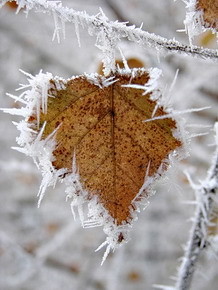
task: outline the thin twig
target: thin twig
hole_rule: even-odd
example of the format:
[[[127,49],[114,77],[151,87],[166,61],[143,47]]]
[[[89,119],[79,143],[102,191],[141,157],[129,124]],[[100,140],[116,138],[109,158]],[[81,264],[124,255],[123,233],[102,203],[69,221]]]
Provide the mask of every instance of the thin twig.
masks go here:
[[[193,226],[191,230],[189,239],[185,250],[185,254],[181,265],[178,272],[178,276],[176,286],[176,290],[185,290],[190,289],[192,279],[200,253],[207,246],[207,242],[208,226],[211,218],[213,207],[214,195],[218,188],[218,147],[213,160],[214,162],[209,170],[208,175],[205,181],[198,188],[192,184],[192,185],[195,190],[196,196],[198,200],[197,205]],[[217,139],[218,137],[218,123],[216,124],[217,130]]]
[[[68,7],[63,7],[61,2],[57,1],[35,0],[15,0],[19,5],[18,10],[25,7],[27,12],[32,9],[45,13],[56,14],[56,19],[60,21],[60,23],[71,22],[75,24],[75,29],[79,25],[87,29],[91,35],[99,36],[100,32],[104,31],[106,38],[110,38],[112,40],[115,35],[117,40],[124,38],[137,43],[141,45],[155,48],[158,50],[162,50],[169,52],[181,53],[185,55],[190,55],[198,57],[205,59],[218,60],[218,51],[197,46],[191,46],[183,44],[175,40],[169,40],[163,37],[144,31],[140,28],[136,28],[135,25],[129,26],[125,23],[120,22],[116,21],[109,21],[107,17],[101,13],[95,16],[93,15],[89,15],[84,11],[80,12]],[[56,26],[55,34],[59,38],[59,34],[60,27]],[[2,2],[7,2],[12,0],[4,1]]]

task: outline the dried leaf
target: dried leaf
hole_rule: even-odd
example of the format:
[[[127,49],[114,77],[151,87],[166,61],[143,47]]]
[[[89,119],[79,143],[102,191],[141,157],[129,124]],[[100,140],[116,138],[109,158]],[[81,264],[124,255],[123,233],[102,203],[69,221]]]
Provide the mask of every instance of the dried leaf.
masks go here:
[[[138,59],[140,58],[133,57],[129,57],[131,58],[127,58],[126,60],[129,67],[130,68],[140,68],[145,67],[145,65],[142,60]],[[117,64],[115,65],[120,67],[118,68],[124,68],[124,65],[122,60],[120,59],[116,59],[115,63]],[[101,63],[98,68],[97,71],[99,74],[103,75],[103,63]]]
[[[157,174],[162,173],[167,167],[166,161],[170,153],[181,146],[181,141],[174,137],[173,132],[176,128],[175,120],[169,118],[146,122],[142,122],[150,118],[157,105],[155,101],[150,100],[150,94],[143,95],[143,90],[122,86],[130,83],[141,85],[147,84],[150,78],[149,74],[143,69],[138,69],[134,74],[116,73],[113,77],[114,82],[110,84],[101,75],[91,80],[86,76],[80,76],[66,82],[64,89],[60,89],[61,81],[51,80],[53,88],[49,90],[48,95],[47,114],[41,111],[38,132],[46,121],[46,126],[42,138],[44,139],[57,129],[55,137],[56,147],[53,153],[54,158],[53,165],[55,169],[67,168],[67,173],[71,173],[73,159],[75,153],[77,166],[83,188],[88,191],[88,200],[97,195],[99,201],[104,207],[117,225],[128,223],[132,218],[132,213],[135,209],[134,203],[149,194],[143,186],[150,177],[157,177]],[[32,115],[27,122],[37,127],[36,115]],[[161,116],[167,114],[160,106],[156,111],[155,116]],[[123,239],[120,234],[119,239]]]
[[[208,232],[210,236],[214,236],[218,235],[218,207],[215,207],[213,213],[213,215],[210,221],[210,226],[208,228]]]
[[[216,45],[216,35],[209,30],[208,30],[201,34],[201,36],[199,38],[198,43],[201,45],[199,46],[208,47],[212,47]]]
[[[197,0],[196,4],[196,8],[197,10],[201,10],[203,14],[204,24],[205,27],[210,28],[216,29],[217,32],[218,30],[218,0]]]
[[[7,2],[6,4],[9,8],[13,9],[17,9],[18,7],[17,3],[15,2],[17,1],[13,1],[11,2]]]

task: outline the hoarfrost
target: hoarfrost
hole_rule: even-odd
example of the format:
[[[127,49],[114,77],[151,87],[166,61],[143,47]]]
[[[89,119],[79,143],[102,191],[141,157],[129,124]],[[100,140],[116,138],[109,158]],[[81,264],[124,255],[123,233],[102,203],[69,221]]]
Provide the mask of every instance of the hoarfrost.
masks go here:
[[[185,30],[189,37],[189,41],[191,46],[192,46],[192,41],[194,37],[209,29],[213,31],[214,33],[216,32],[215,29],[208,28],[204,26],[203,11],[201,10],[196,10],[197,2],[196,0],[188,0],[183,2],[187,3],[186,4],[187,11],[185,21],[184,19]]]
[[[208,171],[206,179],[202,181],[196,185],[192,180],[189,173],[185,172],[189,182],[195,193],[196,199],[196,208],[192,228],[190,232],[190,236],[184,251],[185,251],[180,268],[179,268],[177,281],[176,284],[176,289],[189,289],[191,281],[193,272],[200,253],[207,244],[208,240],[208,227],[211,223],[210,221],[213,214],[213,207],[214,199],[216,192],[218,188],[218,149],[216,146],[216,151],[214,155],[213,163]],[[217,137],[217,122],[214,127],[215,135],[215,140]]]
[[[130,41],[135,42],[141,45],[155,48],[158,54],[159,51],[182,53],[188,55],[194,55],[202,58],[217,59],[217,53],[215,50],[205,49],[193,45],[189,46],[180,43],[173,39],[168,40],[165,38],[142,30],[142,27],[138,28],[134,25],[128,26],[124,21],[124,23],[116,21],[112,22],[105,15],[100,8],[100,13],[95,16],[89,15],[84,11],[79,12],[71,8],[63,7],[62,2],[58,1],[32,0],[23,0],[19,2],[18,12],[21,8],[25,9],[26,14],[33,9],[37,11],[49,14],[53,14],[55,25],[53,38],[57,37],[58,41],[60,40],[59,32],[63,30],[63,36],[65,36],[65,22],[69,22],[74,24],[78,41],[80,46],[79,28],[80,24],[83,28],[87,28],[88,33],[92,36],[96,36],[96,46],[101,50],[103,55],[104,73],[106,77],[111,72],[115,71],[115,48],[117,44],[123,37]],[[187,3],[188,11],[185,23],[186,28],[190,36],[190,41],[200,28],[199,23],[201,23],[200,14],[195,12],[194,8],[195,0],[190,0],[189,2],[185,1]],[[195,23],[193,25],[193,19],[197,19]]]
[[[204,110],[212,108],[208,106],[206,107],[199,108],[195,108],[179,111],[174,110],[172,113],[170,113],[166,114],[166,115],[154,117],[153,118],[144,120],[144,122],[148,122],[161,119],[171,118],[175,118],[176,116],[185,114],[194,112],[198,112]]]
[[[66,199],[70,201],[72,213],[75,219],[77,215],[75,209],[77,210],[81,223],[84,228],[99,226],[103,226],[103,231],[107,236],[106,241],[96,250],[99,250],[106,245],[106,250],[102,260],[104,262],[110,251],[113,251],[122,244],[128,241],[133,222],[137,220],[137,212],[148,205],[148,197],[153,194],[151,186],[164,172],[164,167],[169,164],[172,159],[171,157],[163,161],[163,165],[160,166],[156,174],[150,178],[148,175],[152,160],[147,167],[144,183],[133,202],[133,206],[135,210],[131,210],[129,219],[126,224],[116,225],[106,209],[102,206],[98,197],[88,192],[83,186],[80,179],[79,169],[76,162],[76,156],[74,152],[72,163],[72,167],[71,171],[64,168],[57,170],[52,163],[55,159],[53,155],[56,145],[55,136],[61,124],[45,139],[42,138],[46,125],[45,121],[39,132],[40,112],[46,114],[48,98],[55,98],[57,94],[51,92],[65,88],[66,81],[61,78],[54,77],[49,73],[40,73],[34,77],[24,72],[28,79],[28,85],[21,85],[20,89],[26,89],[19,97],[12,97],[26,106],[19,110],[26,119],[19,122],[14,122],[14,124],[20,132],[20,136],[16,140],[21,147],[15,149],[33,158],[34,162],[41,171],[42,175],[42,180],[38,194],[38,206],[39,206],[45,194],[47,188],[51,186],[54,187],[58,181],[63,182],[66,187]],[[142,87],[146,93],[151,93],[151,99],[158,100],[158,87],[157,80],[161,73],[159,69],[151,69],[147,71],[150,76],[149,82]],[[119,79],[115,76],[103,77],[96,74],[86,74],[82,76],[90,82],[102,88],[112,85]],[[132,69],[131,74],[132,78],[145,72],[145,69]],[[127,69],[118,69],[118,73],[125,75],[130,73]],[[35,116],[37,121],[28,122],[29,118]],[[138,88],[137,85],[131,84],[127,86]],[[87,204],[87,210],[86,215],[84,208]],[[5,108],[4,112],[9,112]],[[174,152],[171,153],[173,158]]]

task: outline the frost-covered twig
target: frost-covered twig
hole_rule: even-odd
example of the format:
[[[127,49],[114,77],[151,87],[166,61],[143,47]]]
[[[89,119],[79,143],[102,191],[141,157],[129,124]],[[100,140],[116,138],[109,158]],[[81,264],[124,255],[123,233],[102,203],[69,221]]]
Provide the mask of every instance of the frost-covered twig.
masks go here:
[[[97,36],[97,41],[96,45],[104,52],[110,50],[111,52],[111,57],[113,57],[113,51],[117,42],[124,38],[137,43],[143,46],[147,46],[168,52],[182,53],[186,55],[190,55],[206,59],[218,60],[218,51],[216,50],[204,48],[196,46],[189,46],[181,43],[175,40],[168,40],[162,37],[135,27],[135,25],[128,26],[127,23],[123,23],[116,21],[109,21],[102,11],[95,16],[93,15],[88,15],[85,11],[79,12],[71,8],[63,7],[61,1],[33,0],[15,0],[19,4],[18,11],[25,7],[27,14],[30,9],[35,9],[35,11],[52,14],[54,16],[55,26],[54,37],[60,38],[60,33],[64,31],[65,23],[68,22],[74,23],[76,32],[79,40],[79,26],[88,29],[89,34]],[[105,66],[111,60],[104,59]]]
[[[186,290],[190,288],[191,281],[195,270],[199,255],[201,252],[208,244],[207,239],[208,230],[207,230],[210,220],[212,212],[213,206],[214,195],[218,188],[218,123],[215,124],[216,134],[216,143],[217,149],[214,157],[212,166],[208,172],[208,175],[205,181],[199,186],[194,185],[190,179],[190,183],[195,191],[197,200],[197,204],[195,216],[193,226],[191,230],[190,236],[185,250],[185,254],[181,265],[179,269],[176,287],[177,290]]]

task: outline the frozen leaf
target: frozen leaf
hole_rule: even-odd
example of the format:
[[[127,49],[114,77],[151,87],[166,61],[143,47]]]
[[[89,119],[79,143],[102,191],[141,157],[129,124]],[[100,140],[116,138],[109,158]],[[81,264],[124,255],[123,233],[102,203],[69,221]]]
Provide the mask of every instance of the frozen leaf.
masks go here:
[[[101,204],[117,226],[123,225],[131,221],[133,212],[136,208],[135,203],[149,194],[145,185],[162,173],[167,167],[167,158],[172,151],[181,146],[181,141],[174,137],[173,132],[176,128],[176,122],[170,118],[162,119],[149,122],[143,122],[151,117],[154,110],[157,117],[167,114],[162,108],[157,106],[155,101],[150,100],[150,94],[142,95],[143,90],[129,87],[123,87],[123,85],[134,84],[144,86],[150,81],[149,73],[142,68],[128,73],[119,71],[107,79],[99,75],[89,76],[85,75],[74,78],[65,82],[54,79],[50,81],[50,88],[48,92],[46,110],[41,107],[40,116],[36,112],[29,117],[28,121],[31,127],[39,132],[43,132],[42,139],[46,140],[56,130],[54,139],[56,144],[53,154],[52,166],[56,170],[66,169],[62,179],[71,174],[78,175],[82,187],[76,189],[76,195],[84,196],[84,191],[87,192],[86,201],[97,197],[97,201]],[[121,243],[123,238],[121,234],[119,238]]]
[[[185,27],[187,32],[189,36],[190,44],[192,44],[192,42],[193,38],[197,35],[199,35],[208,30],[210,30],[214,33],[216,33],[218,29],[218,0],[191,0],[187,1],[187,9],[186,18],[184,21]]]
[[[141,59],[135,57],[131,57],[126,59],[128,67],[131,68],[136,68],[145,67],[145,65]],[[115,64],[120,68],[124,68],[124,64],[122,60],[118,59],[116,59]],[[98,68],[97,70],[99,74],[103,75],[103,63],[101,63]]]
[[[6,5],[12,9],[17,9],[18,5],[17,5],[16,1],[11,1],[13,2],[7,2]]]
[[[201,11],[202,11],[202,14],[204,23],[203,23],[205,27],[207,27],[215,29],[217,32],[218,30],[218,0],[197,0],[196,3],[196,10]]]
[[[198,42],[201,46],[206,47],[213,47],[211,46],[215,45],[216,41],[216,35],[211,32],[209,29],[208,31],[204,32],[199,39]]]
[[[152,188],[153,184],[166,170],[172,162],[174,156],[180,156],[181,136],[175,120],[180,112],[174,113],[167,105],[168,101],[161,96],[157,80],[160,75],[160,70],[153,68],[146,70],[142,68],[129,69],[127,65],[125,69],[119,69],[108,77],[97,74],[86,74],[66,80],[41,71],[35,76],[23,72],[28,78],[29,83],[21,86],[18,90],[26,90],[17,97],[9,95],[14,99],[21,102],[25,106],[19,109],[3,109],[4,112],[21,115],[26,118],[18,123],[14,123],[20,132],[20,136],[16,140],[21,147],[13,148],[32,157],[37,166],[42,172],[42,180],[38,195],[40,204],[46,190],[50,186],[54,187],[57,181],[65,182],[67,199],[71,199],[71,209],[75,218],[75,207],[84,227],[103,226],[103,230],[107,236],[106,241],[101,244],[96,251],[105,246],[107,247],[103,258],[102,264],[110,251],[115,249],[122,243],[127,241],[133,221],[137,219],[137,213],[148,204],[148,197],[153,193]]]

